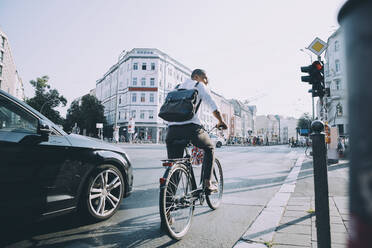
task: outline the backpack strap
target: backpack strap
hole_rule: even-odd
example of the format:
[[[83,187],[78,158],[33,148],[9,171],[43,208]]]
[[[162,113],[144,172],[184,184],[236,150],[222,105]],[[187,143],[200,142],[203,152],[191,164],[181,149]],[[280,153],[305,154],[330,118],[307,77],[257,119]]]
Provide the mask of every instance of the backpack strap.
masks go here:
[[[201,104],[202,100],[201,98],[200,100],[196,107],[195,114],[196,114]],[[193,86],[196,88],[198,86],[199,82],[198,82]]]

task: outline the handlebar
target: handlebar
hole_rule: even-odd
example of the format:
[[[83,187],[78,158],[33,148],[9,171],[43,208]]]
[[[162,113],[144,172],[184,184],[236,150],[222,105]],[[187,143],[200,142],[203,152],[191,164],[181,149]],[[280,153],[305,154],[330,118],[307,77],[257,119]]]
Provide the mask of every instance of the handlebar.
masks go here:
[[[227,129],[228,128],[224,128],[220,126],[221,127],[217,127],[217,125],[215,125],[212,129],[208,130],[204,128],[205,131],[209,134],[216,129],[221,130]]]

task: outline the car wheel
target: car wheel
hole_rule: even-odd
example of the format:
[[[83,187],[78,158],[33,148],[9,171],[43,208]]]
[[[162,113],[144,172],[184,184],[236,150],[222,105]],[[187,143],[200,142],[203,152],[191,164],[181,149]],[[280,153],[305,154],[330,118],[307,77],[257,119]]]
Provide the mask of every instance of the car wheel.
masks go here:
[[[220,141],[216,143],[216,147],[219,148],[223,145],[222,144]]]
[[[111,217],[119,208],[124,194],[125,184],[123,177],[121,173],[115,166],[111,165],[101,165],[91,174],[88,180],[85,190],[83,194],[82,203],[82,210],[85,214],[88,220],[95,221],[100,221],[105,220]]]

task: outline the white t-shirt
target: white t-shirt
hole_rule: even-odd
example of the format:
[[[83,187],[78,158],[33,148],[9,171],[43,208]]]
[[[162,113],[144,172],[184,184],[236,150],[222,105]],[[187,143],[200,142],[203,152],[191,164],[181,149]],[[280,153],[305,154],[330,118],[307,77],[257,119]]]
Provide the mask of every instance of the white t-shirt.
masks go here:
[[[192,89],[196,88],[198,91],[197,103],[199,103],[200,99],[202,100],[201,104],[207,104],[211,107],[212,111],[213,112],[218,109],[216,104],[214,100],[211,95],[210,90],[201,82],[195,87],[197,81],[196,81],[189,79],[184,82],[180,84],[179,89]],[[199,106],[199,108],[197,112],[192,119],[182,122],[168,122],[168,126],[175,125],[183,125],[192,123],[196,124],[201,125],[200,118],[199,119],[200,114],[200,110],[201,106]]]

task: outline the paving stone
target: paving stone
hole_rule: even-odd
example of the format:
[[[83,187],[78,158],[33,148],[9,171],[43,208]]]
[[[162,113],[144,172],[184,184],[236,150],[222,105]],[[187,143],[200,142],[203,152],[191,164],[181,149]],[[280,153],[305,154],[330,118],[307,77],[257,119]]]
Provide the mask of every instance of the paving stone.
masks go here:
[[[311,235],[311,226],[305,225],[288,225],[283,226],[280,226],[280,229],[275,230],[280,233],[285,233],[302,234]]]
[[[331,224],[331,232],[334,233],[332,232],[339,233],[347,233],[347,232],[346,228],[344,224]]]
[[[288,202],[288,206],[303,206],[304,205],[304,201],[296,201],[298,200],[295,201],[291,200],[293,201],[289,200]]]
[[[343,222],[341,217],[337,217],[331,216],[330,219],[330,223],[333,224],[343,224]]]
[[[284,233],[278,233],[274,236],[273,243],[277,244],[286,245],[291,245],[305,247],[311,247],[311,240],[309,235],[294,234]]]
[[[347,233],[331,233],[331,242],[337,244],[347,244],[347,240],[348,236]]]
[[[309,218],[303,219],[296,217],[283,217],[280,221],[281,226],[283,224],[291,225],[294,224],[308,225],[311,226],[311,219]]]
[[[286,210],[289,211],[306,211],[310,209],[310,205],[308,204],[300,206],[287,206]]]
[[[234,248],[267,248],[267,246],[263,244],[259,243],[251,243],[243,241],[238,241],[234,246]]]
[[[296,246],[290,245],[292,246],[284,245],[275,245],[275,244],[271,247],[274,248],[300,248],[304,246]]]
[[[302,217],[307,215],[310,214],[305,211],[287,211],[284,213],[284,217]]]
[[[349,221],[350,219],[350,215],[348,214],[341,214],[341,218],[345,221],[345,220]]]

